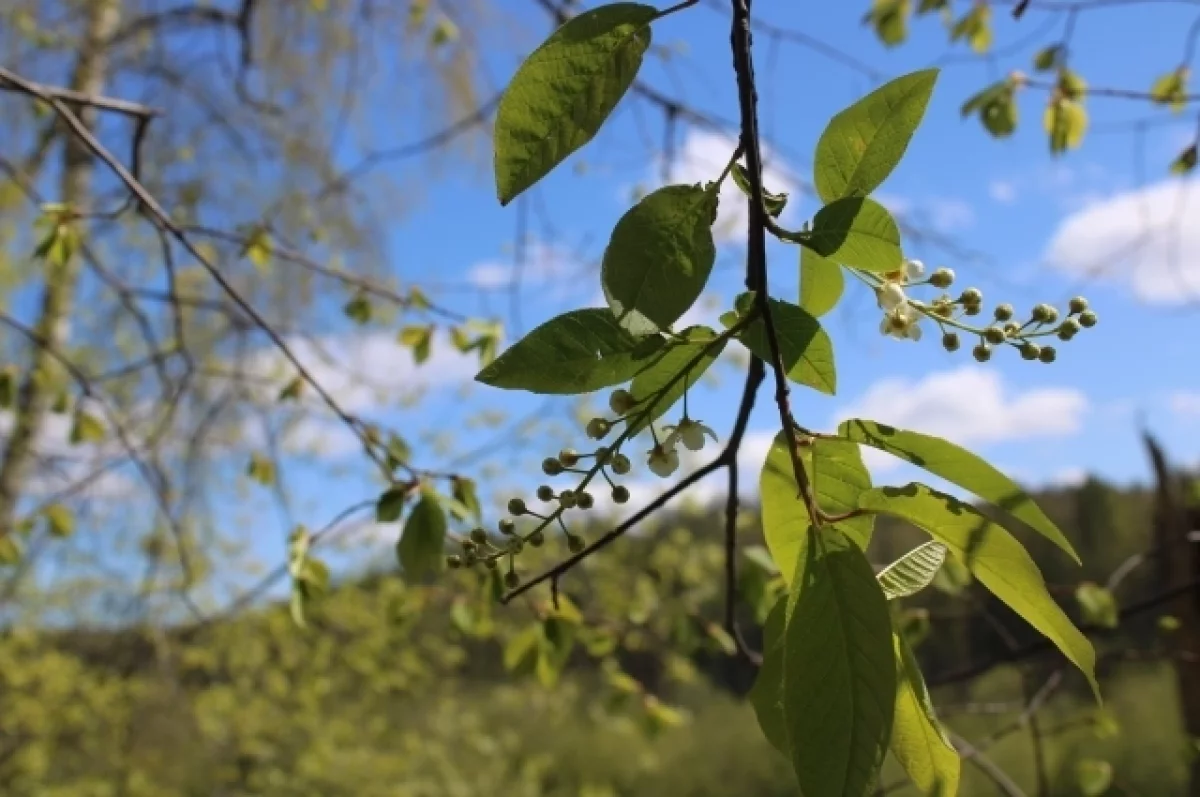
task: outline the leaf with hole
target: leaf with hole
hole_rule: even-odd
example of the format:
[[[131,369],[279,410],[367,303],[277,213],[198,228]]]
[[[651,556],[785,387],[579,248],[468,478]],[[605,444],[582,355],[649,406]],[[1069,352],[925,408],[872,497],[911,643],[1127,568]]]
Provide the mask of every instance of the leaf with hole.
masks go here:
[[[911,596],[922,590],[931,583],[945,560],[947,553],[947,546],[935,541],[930,541],[912,550],[888,566],[876,576],[888,600]]]
[[[904,487],[889,487],[870,490],[860,495],[859,506],[866,510],[899,517],[925,530],[951,550],[983,585],[1058,647],[1062,653],[1084,673],[1098,697],[1099,691],[1094,675],[1095,654],[1090,642],[1073,624],[1047,591],[1043,577],[1030,556],[1012,535],[963,501],[920,484],[910,484]]]
[[[717,193],[697,186],[671,185],[660,189],[645,197],[618,221],[603,257],[601,279],[604,295],[622,326],[634,334],[646,334],[667,329],[691,307],[704,289],[715,261],[716,251],[711,228],[717,210]]]
[[[826,203],[848,196],[867,196],[883,182],[899,163],[924,115],[938,75],[937,69],[927,69],[896,78],[834,116],[819,139],[814,158],[814,182],[818,195]]]
[[[789,752],[803,794],[827,797],[864,797],[870,792],[886,752],[893,724],[896,676],[888,605],[862,550],[836,529],[808,529],[798,557],[788,599],[784,647],[782,705]]]
[[[653,355],[664,343],[658,335],[639,340],[623,328],[608,310],[599,307],[566,312],[542,324],[508,349],[476,376],[476,380],[494,387],[546,394],[576,394],[587,393],[627,381],[653,362]]]
[[[568,20],[524,61],[508,85],[497,108],[494,135],[494,170],[498,199],[503,206],[549,173],[554,167],[593,138],[633,82],[652,39],[650,23],[659,13],[654,7],[632,3],[615,3],[592,9]]]

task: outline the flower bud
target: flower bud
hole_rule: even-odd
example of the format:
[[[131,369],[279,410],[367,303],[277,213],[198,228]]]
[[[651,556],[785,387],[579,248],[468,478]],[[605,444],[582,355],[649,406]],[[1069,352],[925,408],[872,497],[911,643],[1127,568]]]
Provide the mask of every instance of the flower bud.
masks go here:
[[[461,547],[464,553],[468,555],[474,554],[476,550],[476,546],[474,542],[468,539],[466,539],[461,541]]]
[[[568,550],[572,553],[578,553],[582,551],[585,546],[584,540],[580,536],[568,534],[567,541]]]
[[[1069,313],[1076,315],[1082,313],[1088,309],[1088,304],[1087,299],[1081,296],[1077,296],[1072,298],[1069,303]]]
[[[630,492],[624,485],[618,485],[613,488],[612,493],[612,498],[615,503],[620,504],[626,503],[630,498]]]
[[[577,502],[576,495],[573,490],[563,490],[559,495],[559,500],[561,507],[569,509],[575,507]]]
[[[997,306],[994,310],[994,316],[997,321],[1009,321],[1013,316],[1015,311],[1012,305],[1007,303],[1004,303]]]
[[[570,448],[565,448],[558,454],[558,459],[564,467],[573,467],[578,464],[579,458],[578,452]]]
[[[601,418],[593,418],[588,423],[586,427],[586,433],[588,437],[598,440],[602,439],[608,434],[611,429],[611,423],[605,419]]]
[[[1034,306],[1031,316],[1034,321],[1045,324],[1054,323],[1058,317],[1058,310],[1049,304],[1042,303]]]
[[[1038,359],[1042,362],[1047,364],[1055,362],[1056,357],[1056,350],[1051,346],[1043,346],[1040,350]]]
[[[509,536],[515,534],[515,524],[511,519],[505,518],[500,520],[498,524],[499,531],[504,535]]]
[[[1086,310],[1079,315],[1078,320],[1081,325],[1085,328],[1090,328],[1095,326],[1098,320],[1097,316],[1092,310]]]
[[[1005,341],[1006,337],[1004,330],[996,326],[990,326],[984,330],[984,337],[987,342],[993,345],[999,345]]]
[[[973,348],[972,353],[976,361],[981,362],[981,363],[986,362],[991,359],[992,353],[991,348],[985,343],[980,343]]]
[[[540,530],[536,530],[529,535],[528,542],[534,547],[541,547],[545,541],[544,533]]]
[[[576,505],[580,508],[584,510],[592,508],[594,504],[594,498],[588,491],[580,491],[576,496]]]
[[[960,297],[959,302],[965,306],[978,305],[982,303],[983,299],[983,294],[978,288],[969,288],[964,290]]]
[[[937,288],[944,289],[953,284],[955,278],[955,274],[953,270],[946,268],[939,268],[933,272],[930,278],[930,284]]]
[[[1025,342],[1020,348],[1020,352],[1023,359],[1031,361],[1039,359],[1041,348],[1037,345],[1029,342]]]
[[[514,589],[520,585],[520,578],[516,572],[511,570],[504,575],[504,585],[509,589]]]
[[[463,561],[459,555],[453,554],[446,557],[446,563],[449,569],[458,569],[462,567]]]
[[[470,540],[478,545],[484,545],[487,541],[487,533],[481,528],[475,528],[470,533]]]
[[[946,332],[942,338],[942,344],[946,351],[951,352],[957,351],[960,346],[959,336],[954,332]]]
[[[548,502],[554,498],[554,490],[548,485],[542,485],[537,488],[536,496],[537,494],[538,499],[544,502]]]
[[[542,470],[545,475],[554,476],[561,474],[563,471],[563,465],[557,458],[548,457],[542,461]]]
[[[612,457],[610,465],[612,470],[615,474],[622,475],[629,473],[631,466],[630,460],[625,455],[617,453]]]
[[[508,511],[510,515],[519,516],[525,514],[527,508],[524,501],[520,498],[513,498],[508,501],[507,506]]]
[[[497,560],[494,558],[487,558],[483,560],[485,567],[489,570],[494,570],[497,568],[498,564]]]
[[[969,305],[965,305],[963,309],[964,314],[968,316],[974,316],[980,314],[981,310],[981,304],[971,304]]]
[[[1004,324],[1003,329],[1007,338],[1014,338],[1020,335],[1021,329],[1021,325],[1015,322],[1008,322]]]
[[[628,390],[622,389],[617,389],[611,394],[609,400],[609,406],[612,411],[621,417],[633,409],[636,405],[636,401],[633,396]]]
[[[1081,325],[1077,319],[1073,318],[1068,318],[1059,327],[1057,335],[1060,340],[1067,341],[1071,340],[1081,329]]]

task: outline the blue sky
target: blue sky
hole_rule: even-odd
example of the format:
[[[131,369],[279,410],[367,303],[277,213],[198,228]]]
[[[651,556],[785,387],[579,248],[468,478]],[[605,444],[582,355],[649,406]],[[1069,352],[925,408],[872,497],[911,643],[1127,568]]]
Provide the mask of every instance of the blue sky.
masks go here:
[[[931,333],[917,344],[886,339],[878,334],[879,310],[862,286],[850,285],[841,306],[824,320],[838,351],[838,398],[795,388],[796,415],[807,425],[826,429],[850,413],[941,434],[978,451],[1028,484],[1076,482],[1085,470],[1121,483],[1142,479],[1149,472],[1138,437],[1141,423],[1163,436],[1176,460],[1200,461],[1200,379],[1194,371],[1196,315],[1181,280],[1200,296],[1198,213],[1184,202],[1191,184],[1167,176],[1166,165],[1190,139],[1193,121],[1124,100],[1089,100],[1093,131],[1080,151],[1052,159],[1039,123],[1046,93],[1031,89],[1020,95],[1021,124],[1014,138],[998,142],[957,112],[962,100],[1015,67],[1028,71],[1034,51],[1058,38],[1064,18],[1031,12],[1018,26],[998,13],[995,60],[975,58],[960,45],[950,46],[937,19],[919,20],[908,44],[889,52],[859,23],[864,3],[758,3],[761,18],[828,41],[889,77],[937,63],[944,67],[933,102],[903,164],[880,190],[880,197],[911,224],[947,242],[905,241],[907,255],[956,269],[959,287],[978,286],[990,304],[1008,300],[1020,310],[1042,300],[1062,305],[1083,292],[1100,315],[1101,324],[1060,348],[1056,364],[1026,363],[1010,352],[980,367],[966,350],[948,355]],[[510,282],[518,207],[501,208],[494,198],[489,170],[468,168],[425,184],[425,201],[393,227],[390,244],[401,280],[433,281],[440,299],[465,311],[499,315],[526,330],[561,311],[601,303],[596,268],[610,229],[633,201],[633,190],[661,185],[662,118],[652,106],[627,98],[599,137],[528,194],[529,254],[520,286],[520,318],[512,318]],[[803,48],[781,43],[769,59],[766,36],[758,36],[763,125],[769,135],[771,177],[794,194],[787,219],[794,228],[816,208],[802,188],[810,173],[812,150],[827,118],[877,84],[871,78]],[[1088,12],[1076,22],[1072,64],[1092,85],[1142,89],[1177,64],[1190,14],[1168,6]],[[655,25],[655,43],[676,53],[665,63],[649,61],[641,77],[705,112],[729,119],[735,108],[726,17],[702,5]],[[414,409],[379,414],[402,429],[455,430],[456,451],[486,441],[491,432],[472,427],[468,419],[483,407],[517,418],[534,411],[568,420],[571,403],[460,384],[470,367],[443,347],[423,379],[436,383]],[[497,469],[489,481],[500,495],[538,483],[536,462],[571,438],[585,445],[581,429],[569,425],[474,464]],[[675,181],[714,178],[728,150],[717,135],[679,125]],[[706,306],[693,319],[711,324],[741,286],[742,254],[736,230],[725,236]],[[716,383],[692,397],[692,413],[724,434],[732,419],[741,377],[731,365]],[[771,251],[771,279],[775,295],[795,299],[798,253],[779,245]],[[757,467],[774,427],[774,408],[764,390],[754,417],[745,465]],[[916,475],[883,459],[870,459],[879,479],[906,480]],[[348,491],[322,491],[316,515],[330,515],[348,500]],[[491,59],[498,80],[506,80],[518,58],[509,52]],[[651,495],[653,477],[641,476],[634,495]],[[414,163],[395,172],[417,178],[422,168]],[[1128,121],[1154,119],[1136,136]],[[409,378],[401,353],[387,356]],[[539,31],[544,22],[531,11],[527,24]],[[1131,249],[1149,224],[1155,234]]]
[[[860,22],[868,2],[758,2],[754,11],[761,19],[827,42],[887,77],[932,65],[943,67],[933,101],[903,163],[881,188],[878,196],[910,224],[944,241],[905,239],[906,254],[958,272],[958,287],[979,286],[989,306],[1008,300],[1020,310],[1084,293],[1102,318],[1100,325],[1060,347],[1056,364],[1025,363],[1011,352],[979,367],[965,350],[948,355],[930,333],[918,344],[882,338],[873,296],[851,283],[841,305],[824,320],[838,355],[838,397],[830,398],[795,387],[796,415],[805,425],[827,429],[849,413],[938,433],[978,451],[1026,483],[1073,482],[1086,470],[1120,483],[1143,479],[1148,469],[1138,436],[1142,422],[1163,437],[1178,462],[1200,462],[1200,384],[1194,351],[1200,281],[1200,201],[1186,202],[1193,183],[1167,177],[1167,164],[1191,139],[1195,122],[1125,100],[1089,99],[1092,128],[1081,151],[1052,159],[1040,123],[1046,93],[1031,89],[1019,96],[1021,123],[1013,138],[998,142],[957,112],[964,99],[1014,68],[1029,71],[1034,51],[1058,38],[1067,19],[1034,6],[1018,25],[997,7],[995,56],[981,59],[948,40],[936,17],[917,20],[906,45],[887,51]],[[389,225],[386,244],[398,282],[426,285],[437,301],[467,313],[494,315],[523,331],[564,310],[601,303],[597,268],[608,234],[638,189],[661,185],[663,122],[656,108],[630,96],[598,137],[528,194],[528,259],[519,288],[519,317],[513,317],[510,281],[519,208],[499,207],[487,166],[466,162],[430,175],[419,160],[386,166],[382,173],[397,185],[420,185],[421,201]],[[351,329],[335,312],[345,297],[331,294],[325,331],[344,354],[344,368],[368,376],[382,391],[365,390],[341,373],[321,369],[352,410],[394,426],[416,443],[420,462],[441,463],[448,457],[493,485],[500,496],[538,484],[537,461],[570,440],[586,443],[569,402],[470,385],[475,366],[439,339],[431,363],[415,369],[390,329]],[[786,222],[796,228],[816,207],[804,190],[814,145],[828,117],[878,84],[878,80],[804,47],[757,37],[763,127],[768,139],[771,187],[793,192]],[[1071,63],[1092,85],[1146,90],[1156,76],[1177,66],[1196,9],[1155,3],[1087,11],[1075,23]],[[671,56],[649,59],[641,77],[668,95],[721,119],[736,116],[726,14],[703,4],[655,24],[655,44]],[[297,496],[296,516],[313,528],[379,487],[335,432],[289,462],[283,475]],[[502,10],[528,32],[522,41],[507,28],[478,32],[484,66],[497,86],[548,32],[546,17],[533,3],[506,0]],[[734,202],[723,203],[721,252],[705,302],[689,318],[711,325],[741,287],[742,258]],[[715,179],[731,145],[713,133],[680,123],[674,138],[674,181]],[[732,363],[691,399],[692,414],[726,434],[742,379]],[[277,562],[288,520],[263,513],[271,504],[252,499],[230,512],[231,521],[255,523],[255,548]],[[382,104],[370,138],[379,146],[398,146],[430,132],[428,120],[397,118]],[[529,440],[464,461],[461,455],[504,434],[509,422],[532,414],[550,423]],[[798,274],[796,249],[775,245],[769,272],[775,295],[795,300]],[[775,427],[769,393],[761,392],[744,463],[756,468]],[[872,458],[878,479],[907,480],[915,474]],[[651,476],[635,469],[635,496],[652,494]],[[499,425],[480,424],[481,410],[504,415]],[[349,166],[365,153],[347,147],[342,161]],[[1129,122],[1152,119],[1139,134]]]

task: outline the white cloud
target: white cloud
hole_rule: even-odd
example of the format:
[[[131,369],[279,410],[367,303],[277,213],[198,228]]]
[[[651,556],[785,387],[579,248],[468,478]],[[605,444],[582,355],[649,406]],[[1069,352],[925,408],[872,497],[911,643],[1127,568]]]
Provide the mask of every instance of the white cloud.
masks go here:
[[[994,179],[989,184],[988,191],[991,198],[995,201],[1002,204],[1010,204],[1015,201],[1017,194],[1017,189],[1016,185],[1013,181],[1004,179]]]
[[[718,133],[691,128],[677,154],[671,170],[671,183],[703,183],[715,180],[725,167],[737,144],[736,140]],[[746,198],[730,179],[726,179],[719,196],[718,220],[714,225],[714,234],[719,242],[743,242],[746,226]],[[789,193],[789,203],[782,219],[791,219],[793,209],[800,201],[799,184],[786,164],[768,149],[763,148],[764,168],[763,181],[766,188],[775,193]],[[658,185],[662,164],[660,158],[653,166],[648,182]]]
[[[1170,395],[1168,401],[1171,411],[1175,414],[1182,417],[1200,419],[1200,392],[1194,391],[1177,391]]]
[[[865,418],[946,438],[961,445],[978,445],[1032,438],[1069,436],[1079,431],[1088,403],[1083,393],[1071,388],[1039,388],[1017,393],[1006,389],[998,373],[973,366],[965,366],[959,369],[931,374],[917,381],[901,377],[886,378],[874,384],[856,401],[839,413],[836,422],[853,417]],[[875,470],[897,465],[898,459],[866,453],[867,465]]]
[[[1103,200],[1094,202],[1063,219],[1048,246],[1044,258],[1048,265],[1077,277],[1101,277],[1126,283],[1138,298],[1152,303],[1175,304],[1190,300],[1200,289],[1200,196],[1194,196],[1197,181],[1166,180],[1142,189],[1115,194]]]
[[[522,284],[532,286],[567,277],[582,267],[574,255],[560,247],[538,241],[528,242],[525,255],[525,261],[519,275]],[[470,284],[482,290],[494,290],[507,289],[518,275],[515,262],[510,258],[505,260],[488,260],[473,265],[467,270],[466,277]]]

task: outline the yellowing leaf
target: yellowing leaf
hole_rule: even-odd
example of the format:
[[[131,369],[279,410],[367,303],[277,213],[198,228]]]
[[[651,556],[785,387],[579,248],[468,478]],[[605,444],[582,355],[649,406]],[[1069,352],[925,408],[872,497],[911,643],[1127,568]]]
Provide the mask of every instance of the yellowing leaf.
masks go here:
[[[1051,154],[1059,154],[1079,147],[1086,132],[1088,124],[1088,115],[1083,106],[1076,101],[1065,99],[1058,99],[1049,104],[1044,115],[1044,127],[1049,136]]]

